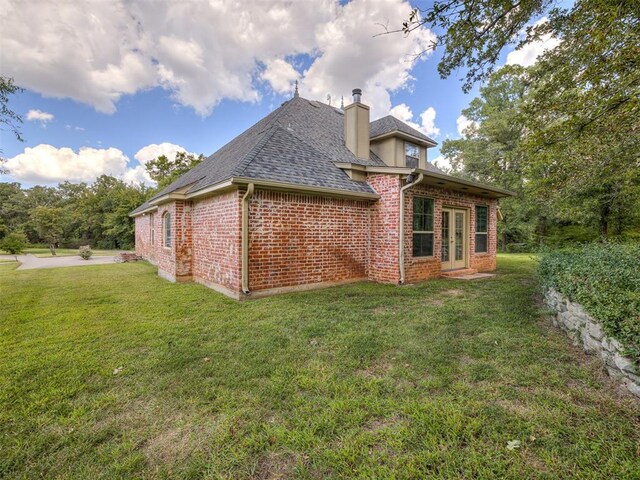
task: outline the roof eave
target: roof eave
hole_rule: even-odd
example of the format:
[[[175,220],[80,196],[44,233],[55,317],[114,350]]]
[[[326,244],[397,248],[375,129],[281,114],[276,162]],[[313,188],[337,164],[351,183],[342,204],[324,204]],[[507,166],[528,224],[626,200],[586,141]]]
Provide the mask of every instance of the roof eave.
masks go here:
[[[501,198],[505,197],[516,196],[517,194],[508,190],[493,186],[488,185],[478,182],[463,179],[449,175],[443,174],[421,169],[412,169],[411,172],[414,172],[436,180],[440,180],[440,182],[436,181],[436,185],[446,188],[447,183],[459,185],[463,186],[461,189],[462,191],[466,190],[464,186],[481,190],[480,195],[488,195],[492,198]]]
[[[316,186],[308,185],[294,184],[286,182],[282,182],[244,177],[235,177],[231,179],[233,184],[238,185],[247,185],[251,183],[258,187],[271,190],[280,191],[292,191],[304,193],[319,194],[336,197],[370,200],[376,200],[381,197],[374,193],[352,191],[327,187]]]
[[[397,129],[386,133],[371,137],[370,140],[371,142],[383,140],[387,138],[393,137],[397,137],[408,140],[413,142],[428,147],[426,148],[434,147],[438,145],[438,143],[430,139],[425,140],[424,138],[420,138]]]
[[[158,206],[151,206],[147,208],[140,211],[132,211],[129,215],[129,217],[135,217],[146,214],[147,213],[153,212],[158,210]]]

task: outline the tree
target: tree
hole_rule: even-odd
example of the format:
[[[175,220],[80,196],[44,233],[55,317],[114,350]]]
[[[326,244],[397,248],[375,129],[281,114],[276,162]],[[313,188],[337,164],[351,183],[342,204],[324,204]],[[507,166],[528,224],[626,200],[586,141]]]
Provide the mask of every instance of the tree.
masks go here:
[[[525,71],[523,78],[528,90],[520,108],[524,127],[519,148],[527,159],[521,171],[531,182],[529,186],[532,193],[551,202],[560,216],[598,225],[601,236],[619,233],[635,223],[640,184],[640,123],[640,57],[636,46],[640,43],[640,17],[636,0],[578,0],[570,8],[554,8],[552,1],[444,0],[422,11],[414,10],[401,29],[407,34],[423,25],[445,30],[436,45],[445,47],[438,69],[443,79],[459,68],[467,69],[463,90],[468,90],[476,81],[489,79],[505,46],[517,42],[519,32],[526,31],[520,46],[545,38],[554,38],[558,45],[540,56],[535,66]],[[530,24],[532,20],[544,14],[547,20]]]
[[[596,222],[602,237],[622,233],[632,220],[634,204],[640,199],[640,60],[637,47],[640,43],[640,17],[637,3],[622,1],[602,1],[595,2],[579,2],[566,14],[554,16],[550,22],[539,27],[540,33],[558,32],[562,41],[558,46],[541,57],[534,68],[528,69],[528,80],[532,87],[523,111],[530,124],[526,147],[533,153],[530,174],[533,178],[544,177],[546,181],[538,184],[541,190],[557,199],[558,205],[568,213],[590,217]]]
[[[3,250],[12,254],[18,254],[22,252],[26,247],[28,245],[28,241],[25,235],[22,231],[16,231],[10,233],[3,238],[0,242],[0,250]]]
[[[197,156],[186,152],[178,152],[174,161],[169,160],[164,154],[146,164],[145,167],[150,176],[158,185],[158,189],[162,189],[169,185],[182,175],[200,163],[204,160],[204,156],[201,154]]]
[[[23,140],[20,132],[19,125],[22,121],[22,117],[8,107],[9,100],[9,96],[22,90],[21,88],[15,85],[13,79],[11,78],[0,75],[0,128],[3,129],[8,128],[15,136],[19,141]],[[8,172],[3,168],[4,160],[2,156],[2,150],[0,150],[0,175]]]
[[[528,88],[524,80],[525,70],[518,66],[504,67],[488,79],[488,83],[480,89],[481,96],[472,100],[469,107],[462,112],[472,123],[463,134],[463,138],[454,140],[444,140],[441,152],[451,163],[454,168],[455,175],[486,183],[496,184],[516,193],[516,198],[504,198],[501,203],[504,220],[498,224],[498,232],[503,250],[510,243],[528,243],[532,241],[536,223],[544,225],[547,210],[542,202],[538,202],[527,195],[526,186],[527,181],[523,173],[526,163],[526,153],[522,147],[526,126],[521,109]]]
[[[52,255],[56,255],[55,249],[61,238],[64,231],[65,212],[62,208],[54,207],[38,206],[31,212],[31,218],[40,237],[48,243]]]

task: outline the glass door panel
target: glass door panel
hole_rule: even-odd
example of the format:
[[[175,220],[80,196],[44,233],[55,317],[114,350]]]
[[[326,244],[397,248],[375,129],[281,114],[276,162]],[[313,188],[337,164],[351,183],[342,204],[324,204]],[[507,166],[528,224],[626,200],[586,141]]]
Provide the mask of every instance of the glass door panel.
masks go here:
[[[464,212],[455,211],[455,235],[454,239],[455,247],[455,261],[464,260]]]
[[[450,261],[450,257],[449,253],[450,249],[449,246],[450,238],[449,218],[450,220],[450,211],[444,210],[442,212],[442,233],[441,237],[442,241],[442,250],[441,259],[443,263]],[[442,268],[445,268],[444,264]]]

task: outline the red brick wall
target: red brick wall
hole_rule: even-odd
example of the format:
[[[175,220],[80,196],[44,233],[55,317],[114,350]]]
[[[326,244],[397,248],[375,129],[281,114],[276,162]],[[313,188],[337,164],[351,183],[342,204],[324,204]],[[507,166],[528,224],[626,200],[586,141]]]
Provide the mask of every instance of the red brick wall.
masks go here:
[[[404,240],[405,258],[405,282],[415,282],[438,276],[441,271],[441,250],[442,246],[441,229],[442,210],[443,206],[466,208],[469,216],[469,230],[467,239],[469,246],[469,260],[468,267],[480,271],[488,271],[495,270],[496,239],[496,213],[497,201],[491,199],[420,184],[407,190],[405,194],[405,236]],[[415,194],[435,199],[434,236],[434,256],[414,258],[412,253],[413,225],[413,198]],[[475,254],[475,205],[488,205],[488,230],[489,234],[488,253]]]
[[[193,276],[196,281],[209,285],[213,284],[220,285],[235,292],[239,292],[241,288],[241,200],[242,194],[238,190],[194,202],[192,210],[193,240]]]
[[[191,276],[192,259],[191,202],[179,201],[159,206],[157,211],[152,214],[147,214],[136,217],[135,223],[136,253],[146,259],[158,265],[159,270],[171,279],[187,281]],[[171,213],[172,247],[164,247],[164,213]],[[151,220],[152,216],[155,229],[154,242],[151,244]]]
[[[324,282],[336,282],[366,277],[369,251],[369,202],[278,192],[255,191],[250,203],[249,287],[251,291]]]
[[[366,180],[376,193],[380,195],[380,199],[372,204],[371,211],[370,236],[371,240],[370,261],[368,270],[369,278],[375,281],[385,283],[398,283],[400,278],[399,265],[399,233],[398,229],[399,219],[400,178],[396,175],[370,174]]]
[[[396,283],[400,280],[398,247],[399,205],[401,181],[398,175],[371,174],[366,180],[381,197],[378,201],[370,202],[279,192],[255,191],[250,203],[249,288],[253,291],[364,278],[386,283]],[[150,245],[150,214],[136,217],[136,253],[157,264],[161,273],[171,278],[186,280],[190,278],[213,287],[221,286],[235,294],[241,291],[241,233],[242,191],[235,191],[193,202],[177,202],[161,205],[153,215],[155,226],[155,243]],[[419,184],[405,192],[405,282],[416,282],[438,276],[441,270],[441,212],[443,205],[469,209],[469,267],[482,271],[494,270],[496,249],[496,201]],[[434,256],[427,258],[412,258],[412,221],[413,199],[414,194],[424,195],[435,199]],[[489,206],[489,231],[488,254],[475,254],[475,204]],[[171,212],[173,240],[171,249],[163,246],[163,217],[164,212]]]
[[[153,256],[153,246],[151,243],[151,220],[157,216],[149,213],[135,217],[135,253],[155,264],[155,260]]]

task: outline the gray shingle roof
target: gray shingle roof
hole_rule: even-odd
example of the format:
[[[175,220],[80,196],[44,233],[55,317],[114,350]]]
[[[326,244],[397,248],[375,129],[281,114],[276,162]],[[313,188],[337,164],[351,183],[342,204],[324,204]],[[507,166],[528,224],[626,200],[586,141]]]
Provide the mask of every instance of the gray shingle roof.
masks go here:
[[[398,131],[414,136],[430,143],[437,144],[434,140],[425,135],[421,132],[413,128],[405,123],[390,115],[385,116],[370,123],[370,136],[373,138],[388,133]]]
[[[357,158],[346,146],[344,140],[344,116],[343,111],[317,101],[310,101],[301,97],[294,97],[218,150],[208,158],[155,195],[151,200],[188,186],[186,193],[191,193],[227,180],[233,177],[240,177],[285,182],[299,185],[325,187],[342,190],[346,192],[375,193],[367,183],[352,180],[345,172],[333,163],[338,162],[374,166],[385,166],[384,162],[372,152],[369,159]],[[135,214],[148,208],[150,204],[146,202],[131,213]],[[403,131],[414,129],[397,120],[398,124],[404,125]],[[371,124],[372,131],[379,120]]]

